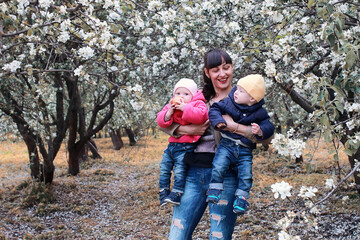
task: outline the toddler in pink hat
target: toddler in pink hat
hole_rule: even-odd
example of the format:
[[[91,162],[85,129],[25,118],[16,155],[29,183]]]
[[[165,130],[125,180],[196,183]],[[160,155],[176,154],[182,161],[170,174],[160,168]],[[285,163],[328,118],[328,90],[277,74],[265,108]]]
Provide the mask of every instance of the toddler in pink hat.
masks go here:
[[[184,156],[186,152],[192,152],[195,148],[195,144],[201,136],[195,135],[184,135],[178,138],[171,136],[168,138],[169,143],[164,152],[160,167],[159,186],[160,206],[164,206],[167,202],[179,205],[180,204],[181,196],[184,191],[186,172],[186,166],[183,161]],[[157,114],[157,122],[160,128],[167,128],[174,122],[182,125],[195,124],[203,124],[208,118],[208,114],[207,107],[205,103],[205,99],[201,91],[199,91],[196,84],[192,79],[182,78],[175,85],[173,93],[173,97],[169,103]],[[174,183],[171,193],[170,190],[170,182],[172,169],[174,172]]]

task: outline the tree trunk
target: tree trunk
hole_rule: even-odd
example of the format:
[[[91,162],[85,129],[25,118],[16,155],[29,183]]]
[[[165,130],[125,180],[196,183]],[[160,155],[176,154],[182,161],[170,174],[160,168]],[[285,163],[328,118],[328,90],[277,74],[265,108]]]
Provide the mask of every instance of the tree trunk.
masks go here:
[[[130,146],[132,146],[136,145],[135,135],[133,131],[129,128],[125,128],[125,130],[128,136],[130,144]]]
[[[68,171],[72,176],[76,176],[80,171],[80,165],[79,161],[81,153],[81,150],[78,150],[77,148],[73,148],[70,150],[69,148],[69,154],[68,167]]]
[[[351,156],[348,156],[348,158],[351,168],[354,168],[355,164],[355,160],[357,159],[358,161],[360,158],[360,148],[358,148],[356,152],[356,153]],[[357,171],[355,171],[353,175],[354,177],[355,187],[358,193],[360,194],[360,173]],[[343,136],[340,140],[343,145],[344,147],[346,142],[348,139],[348,135],[349,137],[351,133],[352,132],[348,130],[344,136],[343,134]]]
[[[355,159],[360,159],[360,149],[358,149],[356,153],[352,156],[350,156],[348,157],[350,164],[351,168],[354,168],[355,164]],[[355,187],[356,189],[359,194],[360,194],[360,175],[359,171],[355,171],[353,177],[354,175]]]
[[[24,135],[23,138],[28,150],[29,158],[30,165],[31,177],[35,179],[39,179],[41,182],[41,174],[40,163],[39,154],[35,143],[34,143],[28,139],[24,138]]]
[[[51,184],[53,180],[54,177],[55,167],[53,163],[53,160],[47,159],[45,160],[44,158],[44,166],[42,170],[43,179],[44,183],[49,184]]]
[[[92,158],[95,159],[101,159],[102,157],[98,151],[95,141],[92,139],[90,139],[87,144],[87,145],[90,150],[92,154]]]
[[[124,145],[123,140],[122,142],[120,130],[121,129],[115,130],[111,128],[109,132],[113,145],[113,149],[116,150],[120,150]]]
[[[86,143],[82,149],[80,156],[80,163],[83,162],[87,162],[88,160],[88,149],[89,151],[88,146]]]
[[[67,81],[67,86],[69,94],[70,101],[68,121],[69,128],[68,145],[69,158],[68,163],[68,171],[71,175],[75,176],[80,172],[79,163],[79,158],[81,155],[82,146],[80,149],[76,143],[78,130],[78,125],[79,117],[78,115],[80,111],[80,99],[78,90],[76,82],[71,81]]]

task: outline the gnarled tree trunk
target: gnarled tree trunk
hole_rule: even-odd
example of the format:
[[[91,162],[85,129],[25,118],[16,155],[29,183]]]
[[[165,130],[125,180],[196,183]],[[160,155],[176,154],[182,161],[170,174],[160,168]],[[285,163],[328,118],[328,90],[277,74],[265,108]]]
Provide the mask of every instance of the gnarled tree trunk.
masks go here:
[[[91,152],[92,154],[92,158],[95,159],[101,159],[102,157],[98,151],[98,149],[94,140],[92,139],[90,139],[87,144],[87,146]]]
[[[125,130],[128,136],[130,144],[130,146],[132,146],[136,145],[135,135],[132,129],[130,128],[125,128]]]
[[[124,145],[123,141],[122,141],[120,129],[114,130],[116,129],[111,128],[110,129],[109,133],[113,144],[113,149],[116,150],[120,150]]]

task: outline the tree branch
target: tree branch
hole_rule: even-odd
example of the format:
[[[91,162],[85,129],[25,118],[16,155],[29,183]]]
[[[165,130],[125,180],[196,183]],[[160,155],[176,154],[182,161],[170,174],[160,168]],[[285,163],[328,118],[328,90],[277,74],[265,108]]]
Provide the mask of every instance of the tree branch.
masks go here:
[[[279,85],[291,98],[293,101],[303,108],[306,112],[311,113],[315,110],[314,109],[311,105],[311,103],[310,101],[306,99],[293,89],[294,87],[294,85],[292,81],[289,82],[285,84],[278,83],[274,77],[273,80],[273,81]]]
[[[351,176],[355,173],[360,166],[360,163],[358,163],[346,176],[342,179],[341,180],[325,197],[319,201],[317,202],[312,206],[308,208],[308,212],[309,211],[316,206],[322,203],[329,198],[336,189],[345,181]],[[301,210],[300,212],[302,212]]]

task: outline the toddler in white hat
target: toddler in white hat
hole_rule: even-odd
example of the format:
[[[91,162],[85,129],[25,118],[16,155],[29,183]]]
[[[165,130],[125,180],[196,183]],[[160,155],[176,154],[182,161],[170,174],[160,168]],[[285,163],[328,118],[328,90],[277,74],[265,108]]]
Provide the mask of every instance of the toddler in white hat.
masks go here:
[[[161,207],[167,203],[180,204],[181,196],[184,191],[186,172],[186,166],[183,161],[184,156],[186,152],[192,152],[195,148],[195,144],[201,136],[197,135],[184,135],[176,139],[173,135],[169,137],[169,143],[164,152],[160,167],[159,185],[160,205]],[[201,91],[199,91],[195,82],[191,79],[183,78],[178,81],[175,86],[173,92],[173,96],[171,100],[157,115],[157,123],[162,128],[166,128],[175,122],[181,125],[196,124],[203,124],[208,118],[208,114],[207,107],[205,103],[205,99]],[[174,172],[174,183],[171,193],[170,190],[170,182],[172,169]]]

